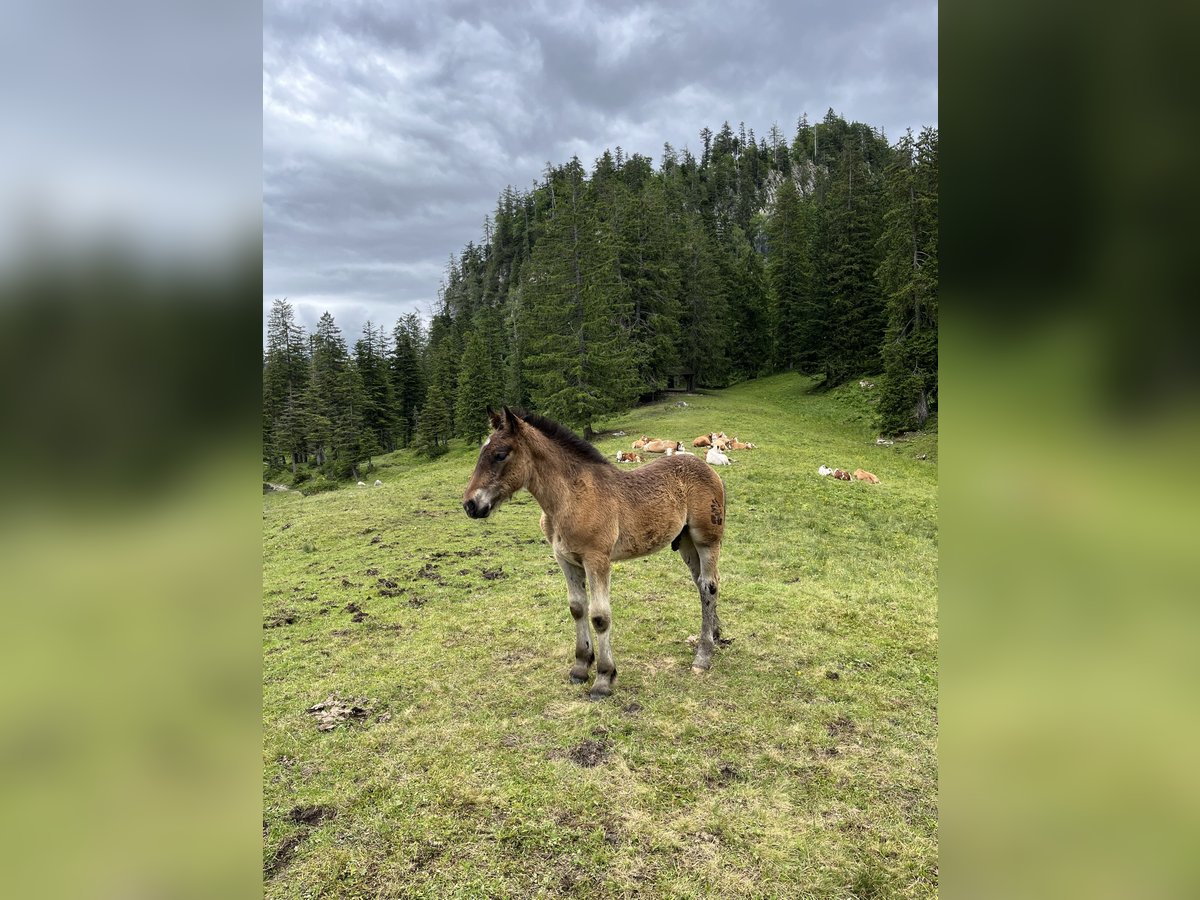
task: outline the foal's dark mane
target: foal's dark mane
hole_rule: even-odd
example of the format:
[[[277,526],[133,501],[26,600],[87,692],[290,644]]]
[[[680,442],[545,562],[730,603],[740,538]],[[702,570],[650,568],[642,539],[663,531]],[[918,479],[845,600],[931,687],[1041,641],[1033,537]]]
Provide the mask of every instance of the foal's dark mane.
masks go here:
[[[521,411],[518,414],[521,420],[532,426],[581,461],[606,465],[610,463],[597,448],[562,424],[535,413]]]

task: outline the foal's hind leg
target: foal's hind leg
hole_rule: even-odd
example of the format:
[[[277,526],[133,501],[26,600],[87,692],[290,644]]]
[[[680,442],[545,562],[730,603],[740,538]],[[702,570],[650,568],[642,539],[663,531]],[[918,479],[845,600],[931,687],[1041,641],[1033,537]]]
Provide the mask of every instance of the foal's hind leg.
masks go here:
[[[570,671],[570,678],[573,683],[579,684],[587,680],[591,664],[596,657],[592,650],[587,616],[588,610],[588,601],[585,572],[583,568],[558,555],[557,560],[564,573],[567,582],[570,611],[575,624],[576,632],[575,662]]]
[[[702,614],[701,630],[693,666],[694,671],[704,671],[710,668],[716,638],[720,637],[720,626],[717,610],[719,578],[717,565],[720,549],[720,544],[697,545],[688,532],[680,538],[679,551],[687,564],[700,595]]]

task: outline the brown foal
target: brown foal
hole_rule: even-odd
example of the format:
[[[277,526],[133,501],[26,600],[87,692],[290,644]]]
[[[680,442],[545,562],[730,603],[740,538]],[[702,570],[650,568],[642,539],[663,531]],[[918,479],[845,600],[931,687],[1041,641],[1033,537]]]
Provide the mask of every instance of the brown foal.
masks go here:
[[[668,456],[633,470],[619,470],[591,445],[560,424],[535,414],[517,414],[506,408],[498,413],[488,410],[493,432],[483,445],[473,474],[463,496],[463,507],[471,518],[485,518],[520,489],[529,489],[542,509],[540,525],[567,580],[569,607],[576,626],[575,662],[569,673],[574,683],[584,683],[594,661],[597,676],[589,694],[593,700],[610,695],[617,672],[611,648],[610,562],[648,555],[671,545],[685,560],[701,599],[701,630],[692,670],[700,673],[710,668],[714,645],[721,632],[717,603],[719,582],[718,563],[725,522],[724,485],[705,462],[691,455]],[[595,632],[595,652],[588,623]]]

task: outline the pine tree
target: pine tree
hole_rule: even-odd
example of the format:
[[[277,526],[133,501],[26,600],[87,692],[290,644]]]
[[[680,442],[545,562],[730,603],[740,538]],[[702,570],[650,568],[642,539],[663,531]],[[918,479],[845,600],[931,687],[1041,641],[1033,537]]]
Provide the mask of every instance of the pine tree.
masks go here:
[[[682,315],[679,354],[682,367],[695,375],[699,384],[721,386],[729,373],[727,354],[729,333],[726,297],[713,241],[701,223],[698,215],[693,215],[683,222],[677,250],[681,275],[680,287]]]
[[[936,412],[938,367],[937,346],[938,303],[937,245],[938,238],[937,188],[937,130],[925,129],[914,146],[911,131],[898,143],[896,156],[886,173],[887,196],[891,205],[884,219],[884,230],[879,240],[882,258],[876,274],[887,299],[888,324],[882,351],[885,376],[881,384],[878,411],[880,428],[889,434],[924,425],[927,419]]]
[[[327,474],[338,478],[357,473],[358,463],[365,457],[362,451],[363,413],[364,404],[362,382],[350,360],[344,339],[331,314],[326,311],[321,317],[311,343],[311,380],[305,396],[305,420],[309,428],[308,439],[316,449],[318,463]]]
[[[775,329],[768,294],[767,280],[762,258],[739,227],[735,226],[730,231],[729,240],[732,264],[727,284],[727,294],[739,301],[730,305],[731,326],[734,333],[730,348],[730,363],[737,377],[748,378],[769,373],[774,363]]]
[[[264,459],[271,468],[290,463],[293,472],[305,458],[307,450],[302,426],[297,425],[298,407],[306,388],[308,363],[305,350],[305,336],[302,328],[296,324],[292,306],[284,300],[274,300],[268,320],[267,338],[268,344],[263,366],[263,435]]]
[[[605,228],[587,197],[582,167],[577,159],[549,176],[548,184],[553,206],[527,268],[522,326],[525,368],[534,405],[544,414],[590,433],[590,424],[599,417],[628,406],[636,395],[636,375],[633,368],[634,359],[620,323],[629,319],[617,277],[617,262],[610,229]]]
[[[767,225],[770,251],[766,267],[773,318],[776,328],[775,358],[779,367],[785,369],[797,367],[804,371],[813,371],[819,349],[822,312],[816,300],[811,255],[811,227],[809,209],[791,178],[785,178],[775,193],[775,204]]]
[[[364,327],[363,337],[355,344],[354,360],[363,389],[363,424],[372,434],[369,444],[378,453],[384,449],[393,450],[396,446],[393,432],[396,422],[394,390],[389,376],[383,329],[376,329],[369,320]]]
[[[502,369],[498,347],[499,329],[492,310],[482,309],[476,315],[475,326],[468,335],[459,369],[455,413],[457,433],[476,445],[489,431],[487,409],[502,406]]]
[[[419,451],[431,456],[435,456],[444,453],[451,433],[451,421],[447,411],[448,402],[439,380],[433,379],[429,384],[419,418],[419,425],[415,445]]]
[[[832,173],[824,200],[821,249],[823,256],[819,263],[823,269],[820,300],[825,310],[819,363],[826,376],[826,385],[832,387],[859,373],[878,371],[880,363],[879,352],[884,330],[883,302],[875,276],[878,260],[877,242],[882,222],[879,183],[866,164],[859,136],[847,130],[836,170]]]
[[[640,391],[651,392],[665,387],[666,378],[678,368],[678,347],[681,312],[679,259],[673,248],[672,222],[668,214],[666,199],[660,179],[646,179],[637,195],[631,199],[629,212],[622,224],[628,249],[626,279],[630,311],[629,338]]]
[[[415,436],[419,413],[425,401],[427,389],[427,382],[424,363],[425,343],[424,329],[417,313],[410,313],[399,320],[393,328],[393,344],[388,365],[388,371],[391,388],[396,439],[400,447],[408,447]]]

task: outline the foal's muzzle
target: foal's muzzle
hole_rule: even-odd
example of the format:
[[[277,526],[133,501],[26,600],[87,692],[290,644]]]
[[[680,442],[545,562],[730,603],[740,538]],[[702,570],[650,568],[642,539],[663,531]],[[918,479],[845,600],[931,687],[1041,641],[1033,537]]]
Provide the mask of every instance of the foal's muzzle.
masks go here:
[[[464,511],[472,518],[486,518],[491,510],[491,506],[487,505],[479,506],[474,499],[469,499],[463,503]]]

